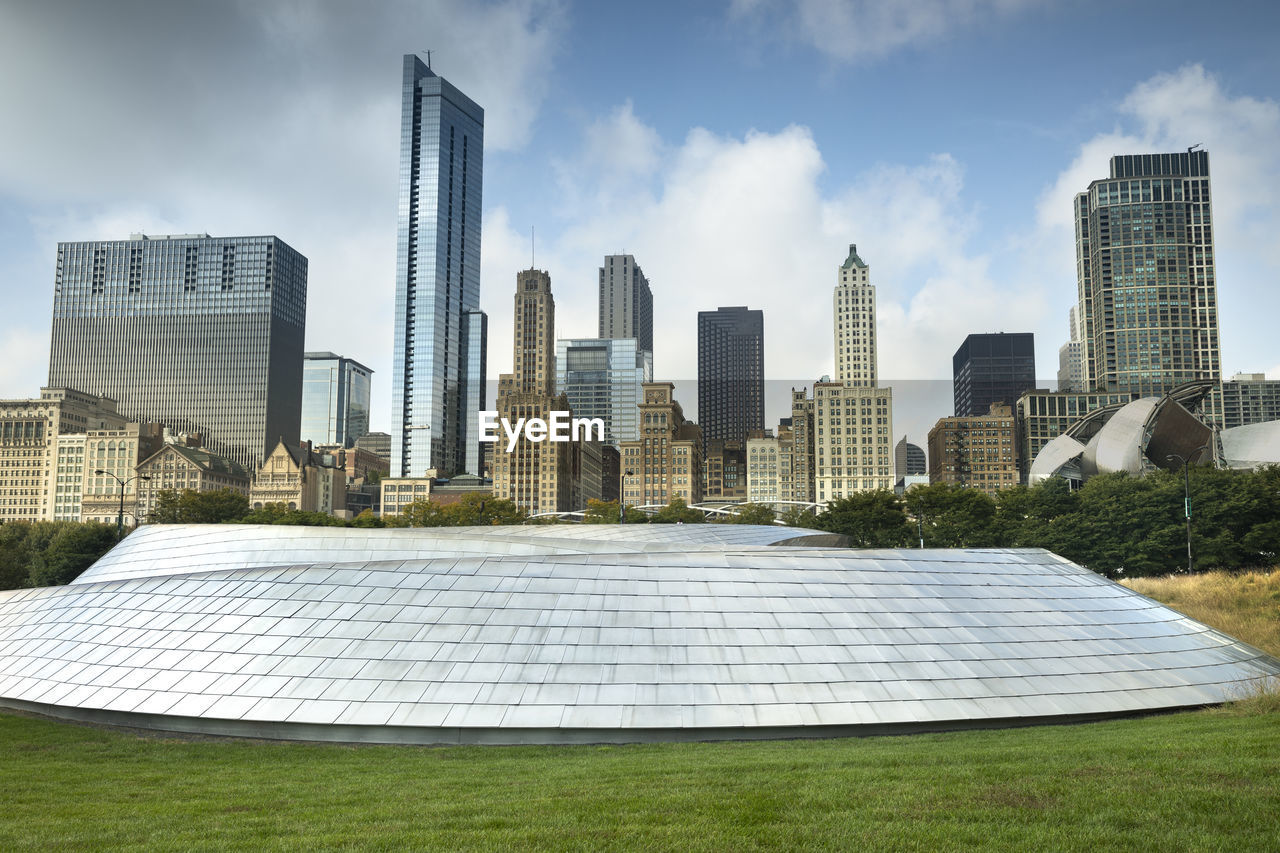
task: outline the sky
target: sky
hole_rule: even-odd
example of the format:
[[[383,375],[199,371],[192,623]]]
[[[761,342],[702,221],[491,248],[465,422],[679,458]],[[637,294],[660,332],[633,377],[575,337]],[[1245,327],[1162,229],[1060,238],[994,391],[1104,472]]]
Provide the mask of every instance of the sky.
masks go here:
[[[514,274],[532,264],[551,273],[559,338],[596,335],[596,273],[605,254],[633,253],[654,289],[655,378],[686,382],[696,378],[696,313],[727,304],[764,309],[770,425],[786,414],[786,391],[833,372],[831,292],[850,243],[856,243],[877,288],[881,380],[904,390],[894,430],[921,444],[932,420],[950,413],[951,355],[970,332],[1034,332],[1041,383],[1053,380],[1076,286],[1071,204],[1116,154],[1207,149],[1211,156],[1223,370],[1280,374],[1280,50],[1280,4],[984,0],[720,0],[632,3],[541,0],[405,2],[76,2],[0,1],[0,398],[32,397],[46,380],[57,241],[127,238],[130,233],[274,234],[310,258],[306,349],[336,351],[374,368],[372,428],[389,430],[402,55],[431,49],[433,68],[485,108],[481,307],[489,313],[490,378],[510,370]],[[911,389],[932,388],[928,403],[906,401]]]

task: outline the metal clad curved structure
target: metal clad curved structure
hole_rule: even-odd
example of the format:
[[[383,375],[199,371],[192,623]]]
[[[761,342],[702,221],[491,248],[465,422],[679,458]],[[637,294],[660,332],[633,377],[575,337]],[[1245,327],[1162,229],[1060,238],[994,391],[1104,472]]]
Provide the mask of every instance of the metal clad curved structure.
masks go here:
[[[337,529],[309,542],[319,529],[276,527],[143,528],[74,585],[0,593],[0,705],[62,717],[170,731],[324,740],[429,743],[623,742],[666,739],[788,737],[1069,719],[1203,705],[1229,699],[1251,680],[1280,673],[1280,662],[1046,551],[856,550],[763,544],[798,531],[764,526],[586,526],[399,531]],[[324,540],[341,561],[292,560]],[[424,548],[420,555],[351,560],[357,552],[387,555],[407,545]],[[151,565],[140,575],[128,572],[130,553]]]

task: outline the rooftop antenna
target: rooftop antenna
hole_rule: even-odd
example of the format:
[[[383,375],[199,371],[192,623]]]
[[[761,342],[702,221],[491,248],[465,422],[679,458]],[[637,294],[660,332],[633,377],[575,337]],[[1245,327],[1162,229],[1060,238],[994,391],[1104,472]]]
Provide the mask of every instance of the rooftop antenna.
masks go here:
[[[535,230],[535,226],[531,225],[531,265],[530,269],[536,269],[536,253]]]
[[[428,70],[431,70],[431,56],[432,50],[428,49],[424,51],[426,55],[427,59],[427,64]]]

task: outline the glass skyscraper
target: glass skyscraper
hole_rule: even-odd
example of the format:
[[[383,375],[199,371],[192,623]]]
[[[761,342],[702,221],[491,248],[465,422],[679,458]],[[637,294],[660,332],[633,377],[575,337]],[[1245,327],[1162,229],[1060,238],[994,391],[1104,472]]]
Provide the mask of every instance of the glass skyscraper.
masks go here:
[[[1190,380],[1221,379],[1208,153],[1202,150],[1161,154],[1120,155],[1110,158],[1110,176],[1093,182],[1076,198],[1075,209],[1079,291],[1078,306],[1084,353],[1085,386],[1088,391],[1126,392],[1143,396],[1158,396]],[[1221,390],[1211,393],[1201,411],[1209,420],[1221,421]]]
[[[355,439],[367,434],[369,429],[370,387],[372,370],[353,360],[330,352],[307,352],[305,356],[303,380],[301,438],[319,445],[340,445],[346,448],[354,446]]]
[[[281,437],[295,444],[299,437],[308,260],[274,236],[214,238],[206,234],[165,236],[136,235],[127,240],[58,243],[48,385],[117,399],[119,412],[132,420],[159,422],[177,432],[201,433],[207,448],[252,470]]]
[[[745,441],[749,432],[764,429],[764,376],[763,311],[736,306],[698,312],[698,418],[705,443],[717,439]]]
[[[443,473],[480,473],[477,413],[484,408],[484,354],[487,349],[487,323],[479,309],[483,136],[484,110],[413,55],[405,55],[403,73],[401,157],[391,430],[392,475],[403,477],[423,476],[429,468]]]
[[[992,403],[1003,403],[1013,406],[1024,392],[1036,388],[1034,342],[1033,333],[985,333],[968,335],[953,356],[953,382],[954,416],[959,417],[975,417],[987,415]]]
[[[561,339],[556,342],[555,377],[556,393],[565,395],[575,417],[600,418],[604,421],[606,442],[616,447],[623,441],[638,441],[641,437],[639,426],[639,406],[643,401],[643,384],[653,381],[652,353],[641,348],[636,338],[618,339]]]

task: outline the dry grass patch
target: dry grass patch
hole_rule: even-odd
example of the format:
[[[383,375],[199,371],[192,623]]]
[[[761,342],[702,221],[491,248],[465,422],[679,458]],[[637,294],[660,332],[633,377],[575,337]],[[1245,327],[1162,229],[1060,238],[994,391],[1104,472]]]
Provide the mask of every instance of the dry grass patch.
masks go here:
[[[1133,590],[1163,603],[1194,619],[1280,658],[1280,571],[1243,573],[1209,572],[1201,574],[1127,579],[1123,583]]]

